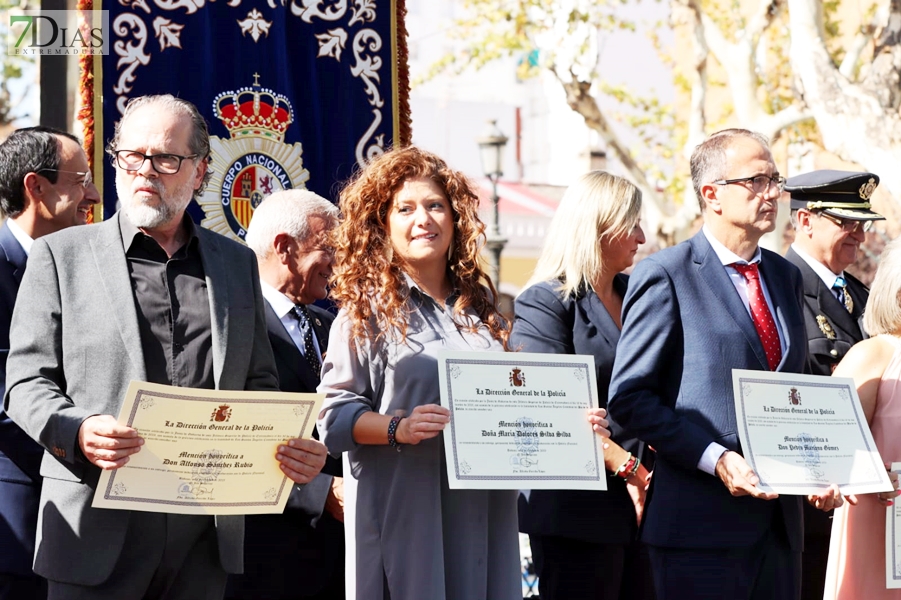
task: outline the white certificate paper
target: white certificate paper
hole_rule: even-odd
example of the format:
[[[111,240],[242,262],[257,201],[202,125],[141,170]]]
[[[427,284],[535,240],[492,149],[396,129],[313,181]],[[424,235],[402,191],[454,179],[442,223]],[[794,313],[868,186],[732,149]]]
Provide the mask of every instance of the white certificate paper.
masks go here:
[[[278,445],[293,437],[310,437],[324,395],[267,392],[200,390],[132,381],[117,421],[136,429],[145,441],[140,451],[132,455],[124,468],[102,471],[93,501],[93,507],[198,515],[228,515],[282,513],[294,484],[281,470],[275,456]]]
[[[820,494],[831,484],[837,484],[843,494],[861,494],[890,491],[892,487],[861,408],[853,380],[846,378],[732,369],[736,418],[745,459],[760,478],[760,489],[788,495]]]
[[[598,406],[593,356],[521,353],[463,352],[439,352],[439,375],[442,405],[451,410],[451,420],[443,435],[446,453],[449,484],[452,489],[562,489],[607,490],[601,437],[595,434],[587,420],[587,410]]]
[[[885,563],[886,579],[886,589],[901,589],[901,505],[900,498],[896,498],[893,506],[886,507]],[[892,472],[901,472],[901,463],[891,463]]]

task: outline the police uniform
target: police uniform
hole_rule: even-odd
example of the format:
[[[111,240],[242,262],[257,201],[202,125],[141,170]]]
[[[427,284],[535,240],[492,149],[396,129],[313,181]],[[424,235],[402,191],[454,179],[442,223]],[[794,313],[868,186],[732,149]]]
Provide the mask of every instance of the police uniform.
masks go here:
[[[869,291],[863,283],[846,272],[834,276],[828,269],[793,244],[785,258],[796,265],[802,273],[805,304],[803,308],[809,348],[808,362],[812,374],[829,376],[851,347],[867,337],[862,324],[864,311]],[[791,210],[805,209],[845,220],[868,221],[885,219],[870,209],[870,198],[879,181],[879,177],[873,173],[821,170],[792,177],[786,181],[785,190],[791,194]],[[833,512],[825,513],[805,503],[805,547],[802,557],[802,600],[822,600]],[[833,279],[832,285],[827,284],[828,279]]]

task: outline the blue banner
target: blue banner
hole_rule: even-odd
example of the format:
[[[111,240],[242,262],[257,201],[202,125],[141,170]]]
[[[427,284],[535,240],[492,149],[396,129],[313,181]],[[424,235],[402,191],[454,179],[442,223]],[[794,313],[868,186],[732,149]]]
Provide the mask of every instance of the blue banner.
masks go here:
[[[102,107],[94,105],[95,145],[106,145],[127,101],[140,95],[170,93],[195,103],[210,124],[213,178],[199,202],[189,209],[198,223],[240,240],[256,206],[268,194],[280,189],[304,187],[332,200],[354,170],[395,143],[409,142],[409,129],[402,0],[106,0],[101,8],[109,10],[112,50],[102,58]],[[103,159],[104,216],[115,212],[114,171],[108,159]]]

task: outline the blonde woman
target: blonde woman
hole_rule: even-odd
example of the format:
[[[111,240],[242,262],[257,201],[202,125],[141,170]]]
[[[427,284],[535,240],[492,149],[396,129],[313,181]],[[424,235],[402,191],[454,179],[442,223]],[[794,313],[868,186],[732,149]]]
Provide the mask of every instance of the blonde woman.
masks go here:
[[[864,315],[864,328],[871,337],[853,346],[834,371],[833,376],[854,378],[863,412],[883,461],[889,466],[893,462],[901,462],[901,325],[901,240],[896,239],[885,248],[869,295]],[[826,579],[825,600],[901,600],[901,589],[885,589],[885,506],[892,505],[897,492],[881,494],[860,495],[856,505],[835,509]],[[897,488],[897,475],[891,475]]]
[[[449,490],[441,434],[449,419],[449,411],[439,405],[437,353],[440,349],[503,351],[507,345],[508,325],[497,309],[495,290],[480,264],[479,255],[484,239],[484,226],[478,217],[478,196],[466,179],[435,155],[416,148],[395,149],[372,161],[340,194],[343,221],[336,230],[332,296],[340,308],[332,332],[319,390],[327,395],[318,428],[331,454],[346,452],[345,469],[348,600],[521,600],[515,491]],[[595,430],[606,431],[602,412],[592,417]]]
[[[646,240],[640,224],[641,191],[624,179],[599,170],[583,176],[567,190],[550,225],[546,243],[531,280],[515,302],[515,319],[510,341],[512,347],[529,352],[594,355],[600,406],[605,407],[621,322],[621,313],[628,277],[620,272],[631,266],[637,250]],[[542,600],[637,600],[653,597],[651,577],[643,562],[636,535],[643,507],[649,471],[642,462],[644,446],[636,439],[624,439],[615,423],[610,423],[613,436],[605,448],[608,492],[533,490],[521,520],[522,529],[530,534]]]

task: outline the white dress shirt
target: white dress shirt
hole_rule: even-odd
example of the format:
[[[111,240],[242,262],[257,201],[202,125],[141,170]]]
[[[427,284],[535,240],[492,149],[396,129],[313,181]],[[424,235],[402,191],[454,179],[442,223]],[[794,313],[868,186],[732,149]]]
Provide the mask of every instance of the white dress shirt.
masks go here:
[[[831,292],[836,299],[841,300],[839,292],[834,286],[837,279],[844,278],[844,272],[837,274],[833,273],[830,269],[809,255],[796,244],[792,244],[791,247],[800,258],[805,261]]]
[[[732,263],[749,264],[759,263],[761,259],[761,253],[759,246],[750,262],[743,259],[723,245],[720,241],[715,238],[705,223],[702,231],[725,269],[750,316],[751,312],[748,294],[747,281],[737,270],[730,266]],[[727,448],[716,442],[712,442],[706,449],[699,460],[697,468],[711,475],[715,475],[716,464]],[[783,359],[787,351],[786,337],[783,326],[776,315],[764,278],[761,273],[760,282],[767,305],[776,323]]]
[[[34,240],[18,226],[15,220],[10,218],[6,221],[9,229],[13,236],[18,242],[24,251],[26,256],[30,255],[30,251]]]

